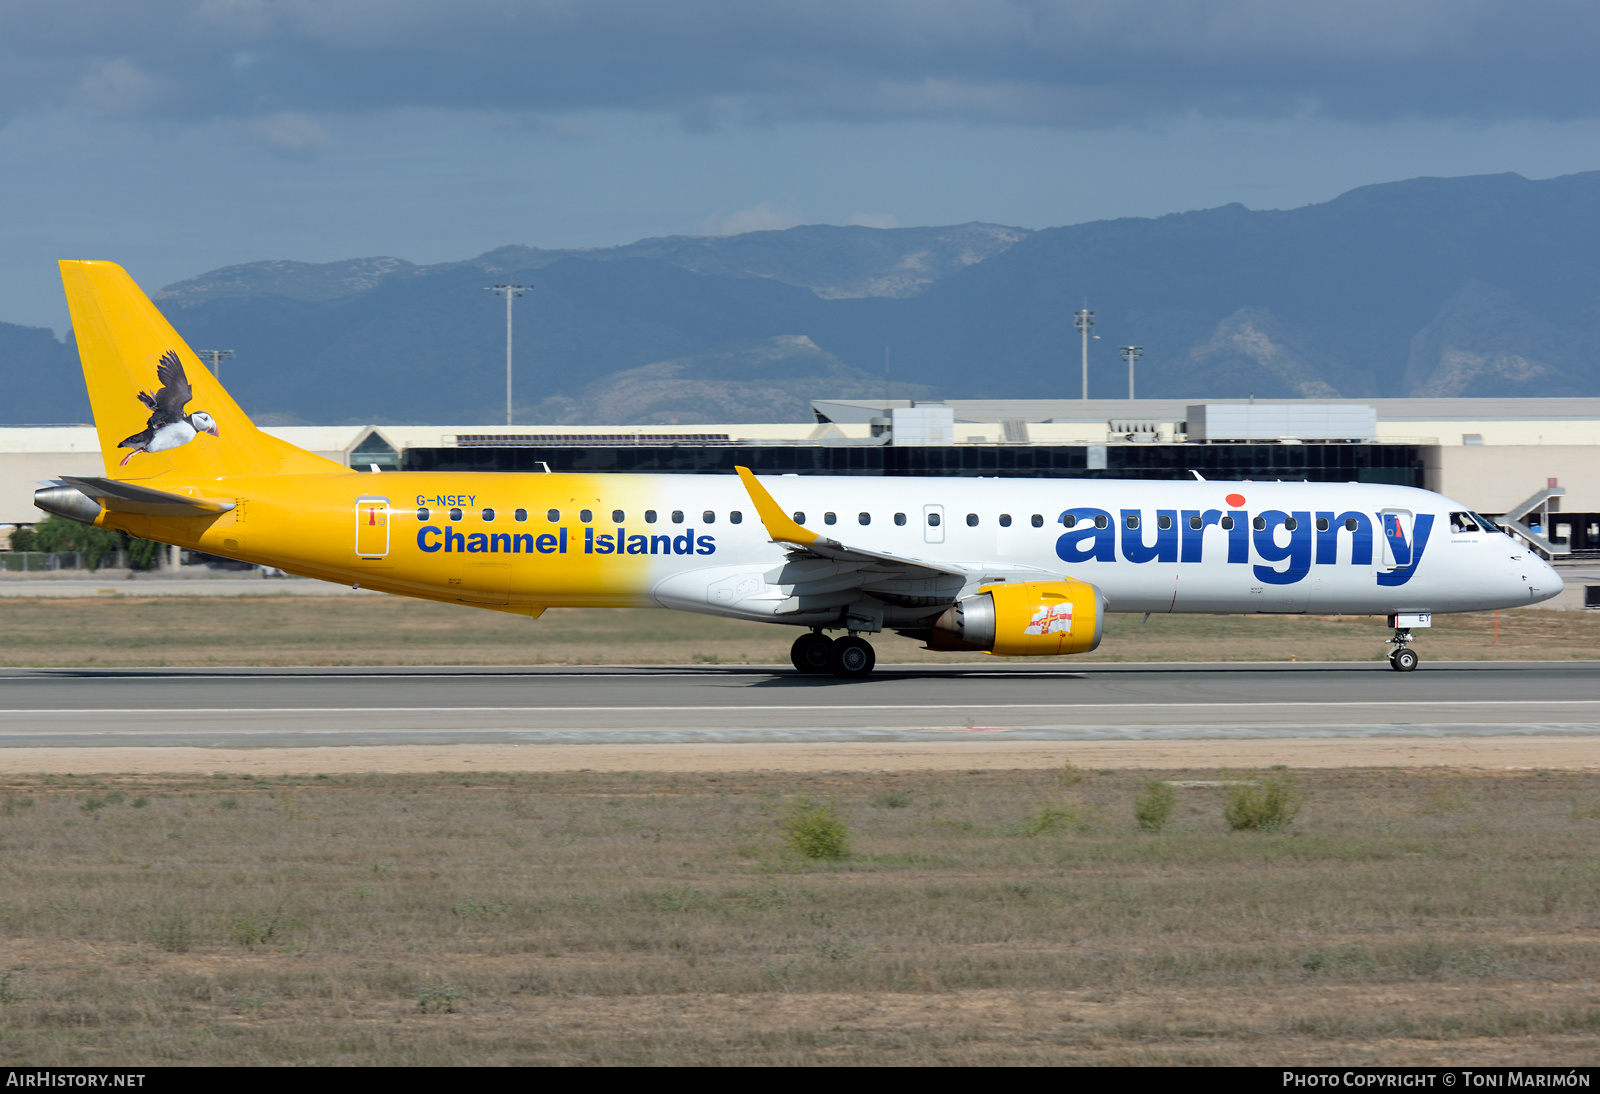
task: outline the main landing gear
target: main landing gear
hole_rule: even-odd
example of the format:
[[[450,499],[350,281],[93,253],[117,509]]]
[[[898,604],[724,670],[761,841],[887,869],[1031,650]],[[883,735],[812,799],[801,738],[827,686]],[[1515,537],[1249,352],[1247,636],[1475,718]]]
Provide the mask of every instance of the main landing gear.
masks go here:
[[[791,649],[791,660],[795,668],[803,674],[817,674],[830,673],[842,679],[860,679],[870,674],[875,666],[875,653],[870,643],[853,634],[839,639],[831,639],[819,631],[804,633],[795,641]]]
[[[1409,648],[1409,643],[1414,640],[1410,630],[1397,627],[1394,636],[1389,643],[1395,646],[1388,659],[1394,671],[1409,672],[1415,670],[1419,662],[1419,658],[1415,651]]]

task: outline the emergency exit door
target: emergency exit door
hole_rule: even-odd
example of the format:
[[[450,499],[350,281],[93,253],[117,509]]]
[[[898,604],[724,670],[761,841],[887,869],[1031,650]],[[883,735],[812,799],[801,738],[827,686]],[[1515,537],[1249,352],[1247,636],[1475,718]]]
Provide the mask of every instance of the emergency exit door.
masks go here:
[[[389,501],[383,497],[364,497],[356,499],[356,525],[355,549],[358,556],[364,558],[385,558],[390,546]]]
[[[1387,570],[1402,569],[1412,564],[1414,517],[1410,511],[1401,509],[1385,509],[1380,513],[1381,529],[1380,567]]]

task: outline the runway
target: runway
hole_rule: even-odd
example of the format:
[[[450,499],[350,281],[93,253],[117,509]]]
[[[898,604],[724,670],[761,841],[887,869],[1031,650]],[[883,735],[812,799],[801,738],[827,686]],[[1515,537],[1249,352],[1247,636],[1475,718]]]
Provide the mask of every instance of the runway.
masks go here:
[[[1315,738],[1516,737],[1600,738],[1600,666],[1593,662],[1433,663],[1406,675],[1380,664],[1163,664],[884,666],[867,682],[845,683],[772,667],[400,669],[0,670],[0,748],[189,747],[224,749],[418,745],[900,743],[983,739],[1034,742]]]

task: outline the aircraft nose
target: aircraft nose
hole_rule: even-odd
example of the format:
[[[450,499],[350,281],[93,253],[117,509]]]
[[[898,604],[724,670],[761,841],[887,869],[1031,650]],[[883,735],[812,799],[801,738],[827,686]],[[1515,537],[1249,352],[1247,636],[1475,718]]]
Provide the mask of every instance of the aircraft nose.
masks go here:
[[[1560,594],[1564,588],[1564,581],[1557,570],[1546,561],[1536,556],[1527,559],[1527,567],[1523,572],[1524,583],[1527,590],[1525,602],[1531,605],[1549,600]]]
[[[1556,595],[1564,590],[1564,580],[1558,571],[1549,562],[1544,562],[1546,586],[1552,596]]]

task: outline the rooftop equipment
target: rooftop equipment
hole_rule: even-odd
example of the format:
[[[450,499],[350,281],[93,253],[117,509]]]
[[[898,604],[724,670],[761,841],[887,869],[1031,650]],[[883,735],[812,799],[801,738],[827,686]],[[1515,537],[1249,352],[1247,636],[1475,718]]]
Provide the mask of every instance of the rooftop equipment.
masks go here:
[[[1202,404],[1187,406],[1187,436],[1190,441],[1328,441],[1371,442],[1376,439],[1377,410],[1370,405],[1325,403],[1295,403],[1291,404]]]

